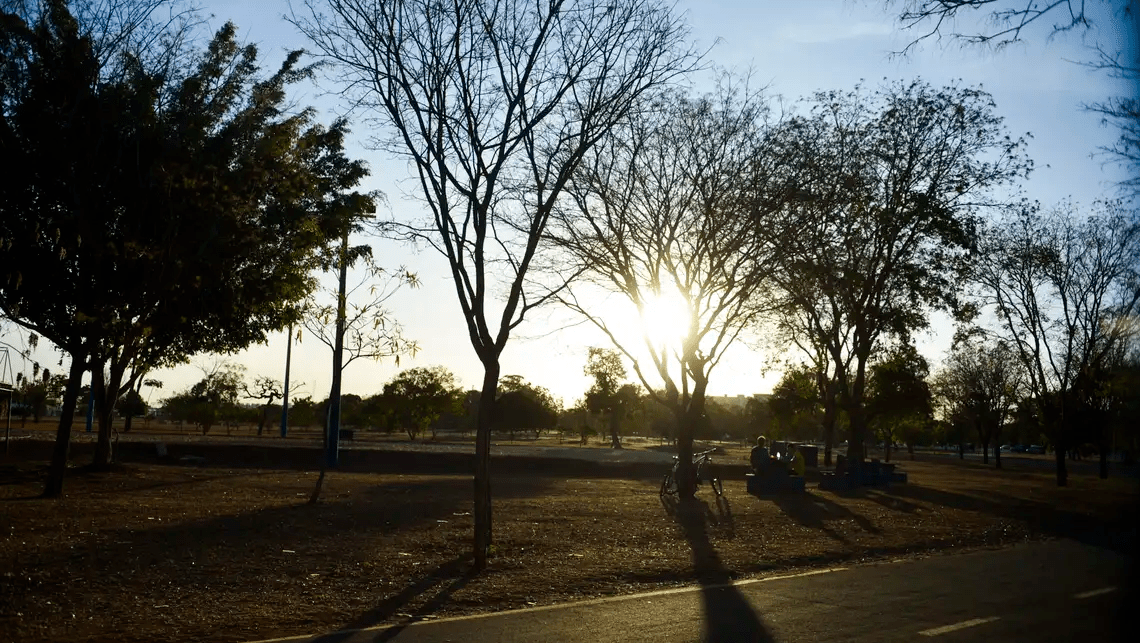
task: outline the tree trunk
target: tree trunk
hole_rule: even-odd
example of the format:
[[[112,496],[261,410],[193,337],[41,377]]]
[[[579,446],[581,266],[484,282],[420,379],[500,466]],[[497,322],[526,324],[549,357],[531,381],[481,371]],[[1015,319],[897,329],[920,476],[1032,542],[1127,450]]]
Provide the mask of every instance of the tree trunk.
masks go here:
[[[994,440],[994,450],[995,468],[1002,469],[1001,459],[1000,435],[999,438]]]
[[[325,455],[328,449],[329,437],[328,427],[329,423],[326,418],[322,435],[322,449],[320,461],[321,463],[318,477],[313,491],[309,499],[308,504],[315,504],[318,502],[327,470],[327,458]]]
[[[610,409],[610,418],[609,418],[611,438],[611,448],[616,449],[621,449],[622,447],[619,437],[620,421],[620,411],[616,409]]]
[[[86,355],[73,355],[68,380],[62,402],[60,418],[47,479],[43,496],[50,498],[61,496],[67,466],[71,432],[76,406],[77,398],[83,374],[86,369]]]
[[[103,371],[103,365],[93,365],[92,372],[92,389],[96,403],[96,414],[98,425],[98,436],[91,466],[97,470],[105,470],[110,467],[113,460],[112,438],[113,426],[114,403],[117,398],[121,383],[122,373],[112,364],[110,370],[110,380]]]
[[[1054,446],[1056,469],[1057,486],[1062,487],[1067,486],[1067,465],[1065,459],[1065,447],[1061,444],[1055,444]]]
[[[818,374],[820,392],[823,399],[824,409],[823,425],[824,435],[824,466],[832,467],[832,452],[834,443],[835,427],[837,415],[836,387],[833,379],[827,378],[826,374],[822,372]]]
[[[866,455],[864,445],[866,437],[866,419],[860,404],[850,404],[847,409],[849,420],[848,444],[846,458],[847,471],[855,480],[861,483],[863,464]]]
[[[1108,462],[1108,450],[1103,443],[1098,447],[1099,455],[1099,479],[1106,479],[1109,477]]]
[[[493,414],[500,367],[497,358],[484,361],[485,371],[478,410],[476,433],[476,457],[473,483],[474,501],[474,571],[480,571],[486,568],[492,540],[492,514],[490,468],[490,442]]]
[[[329,468],[336,468],[339,457],[339,438],[341,411],[341,390],[343,363],[343,343],[345,331],[346,303],[346,282],[348,262],[348,231],[347,226],[342,238],[340,253],[338,297],[338,303],[333,356],[332,387],[329,400],[330,408],[329,419],[327,427],[328,439],[326,454]]]

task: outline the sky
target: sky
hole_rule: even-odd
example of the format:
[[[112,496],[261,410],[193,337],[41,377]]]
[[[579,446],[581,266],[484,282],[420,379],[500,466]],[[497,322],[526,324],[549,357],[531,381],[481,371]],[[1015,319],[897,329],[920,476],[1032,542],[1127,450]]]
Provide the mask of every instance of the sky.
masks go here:
[[[1117,131],[1102,125],[1098,116],[1081,109],[1086,104],[1135,91],[1121,82],[1077,64],[1095,57],[1089,46],[1097,37],[1110,49],[1118,48],[1123,35],[1110,15],[1093,16],[1099,28],[1088,35],[1070,34],[1048,39],[1048,25],[1026,34],[1026,43],[994,52],[929,41],[905,57],[892,56],[915,37],[912,32],[901,32],[881,0],[681,0],[676,7],[687,15],[696,44],[709,49],[707,60],[719,67],[752,74],[753,81],[768,87],[768,94],[788,105],[813,92],[921,78],[936,86],[952,83],[979,85],[991,93],[1011,135],[1032,134],[1027,150],[1036,168],[1022,189],[1025,196],[1048,205],[1068,198],[1082,205],[1115,194],[1114,186],[1125,174],[1095,152],[1115,140]],[[389,301],[390,312],[419,347],[417,355],[376,362],[357,360],[345,369],[343,392],[367,396],[379,391],[403,367],[443,365],[453,371],[464,388],[479,388],[483,370],[471,347],[445,259],[431,250],[418,250],[390,241],[371,239],[377,261],[386,268],[406,267],[419,276],[420,288],[399,290]],[[511,339],[502,357],[502,374],[517,374],[550,390],[568,405],[580,398],[591,382],[583,373],[588,346],[608,346],[606,338],[582,325],[566,327],[566,314],[551,309],[529,317]],[[204,0],[211,29],[233,20],[243,41],[258,44],[263,71],[274,70],[289,49],[305,48],[307,43],[282,17],[288,10],[287,0]],[[404,220],[423,216],[407,164],[365,146],[370,129],[357,121],[348,153],[366,160],[373,174],[362,187],[381,190],[388,196],[377,215]],[[709,395],[746,395],[769,392],[781,374],[774,361],[788,356],[770,355],[739,343],[711,373]],[[294,344],[291,379],[302,383],[292,395],[325,398],[330,383],[331,350],[308,336]],[[250,379],[259,375],[283,378],[287,338],[283,332],[239,354],[223,358],[245,366]],[[142,391],[154,403],[193,384],[221,358],[200,355],[188,364],[149,375],[163,382],[162,390]],[[328,84],[295,87],[290,97],[298,104],[316,104],[327,123],[343,110]],[[933,364],[939,363],[949,345],[952,328],[945,320],[936,320],[931,331],[919,337],[919,348]],[[43,366],[59,370],[59,355],[42,346],[34,355]],[[9,333],[2,341],[21,347],[24,338]],[[30,365],[13,358],[13,369],[30,371]],[[693,80],[698,89],[709,79],[700,77]]]

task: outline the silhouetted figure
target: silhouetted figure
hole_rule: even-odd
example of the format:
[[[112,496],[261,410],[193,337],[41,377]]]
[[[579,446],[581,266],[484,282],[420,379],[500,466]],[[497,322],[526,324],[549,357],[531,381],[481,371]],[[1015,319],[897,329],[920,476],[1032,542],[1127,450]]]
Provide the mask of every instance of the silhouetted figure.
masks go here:
[[[766,439],[763,435],[757,438],[757,444],[752,449],[750,455],[750,462],[753,472],[760,477],[767,476],[772,467],[772,462]]]

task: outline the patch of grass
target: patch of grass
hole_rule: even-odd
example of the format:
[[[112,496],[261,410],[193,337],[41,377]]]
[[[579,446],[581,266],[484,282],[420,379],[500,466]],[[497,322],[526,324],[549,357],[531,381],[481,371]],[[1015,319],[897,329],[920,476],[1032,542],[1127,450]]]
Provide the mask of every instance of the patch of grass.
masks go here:
[[[39,463],[4,464],[0,472],[0,640],[57,641],[248,640],[521,607],[655,589],[699,580],[711,573],[736,579],[794,567],[932,554],[941,550],[1000,545],[1053,535],[1086,538],[1128,536],[1128,512],[1137,502],[1136,480],[1072,477],[1070,488],[1056,489],[1050,474],[903,461],[912,484],[842,493],[811,491],[803,495],[759,499],[745,494],[743,481],[729,481],[720,500],[703,488],[693,506],[660,499],[656,480],[521,475],[494,479],[494,554],[487,572],[470,575],[471,483],[467,475],[329,474],[321,503],[306,504],[316,473],[127,465],[109,473],[75,472],[62,499],[38,500],[43,475]]]

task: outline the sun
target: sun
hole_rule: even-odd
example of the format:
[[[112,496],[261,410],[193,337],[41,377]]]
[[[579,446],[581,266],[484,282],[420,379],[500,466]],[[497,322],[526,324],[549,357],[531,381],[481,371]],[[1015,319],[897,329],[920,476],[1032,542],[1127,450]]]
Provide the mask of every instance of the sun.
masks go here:
[[[655,346],[678,346],[688,332],[690,315],[689,306],[685,299],[675,290],[663,290],[646,298],[640,311],[643,330],[648,340]]]

